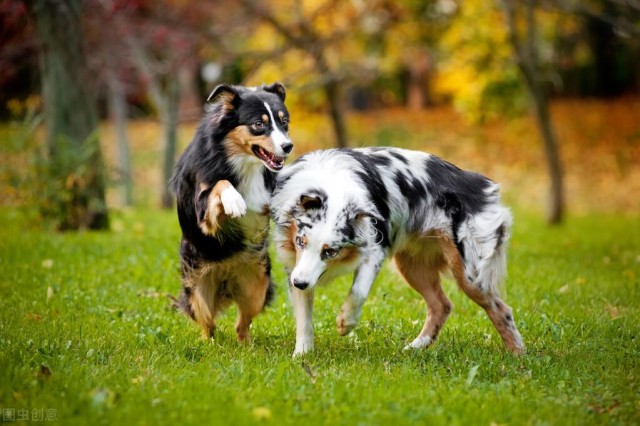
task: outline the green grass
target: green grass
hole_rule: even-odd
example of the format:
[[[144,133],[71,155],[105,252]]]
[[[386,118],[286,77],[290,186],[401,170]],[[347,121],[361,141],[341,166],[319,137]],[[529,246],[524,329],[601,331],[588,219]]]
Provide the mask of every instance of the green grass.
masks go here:
[[[113,214],[114,231],[107,233],[51,234],[30,226],[25,216],[14,210],[2,210],[0,220],[0,409],[54,409],[59,424],[199,424],[476,424],[480,425],[503,424],[631,424],[640,422],[640,244],[640,221],[638,217],[595,216],[573,217],[561,228],[546,228],[539,218],[518,211],[511,247],[506,300],[514,309],[515,317],[529,351],[522,357],[508,355],[485,314],[448,281],[445,289],[456,306],[436,345],[425,351],[404,352],[400,349],[420,331],[426,309],[421,300],[390,268],[384,268],[365,307],[361,324],[350,337],[338,337],[333,321],[350,284],[346,278],[318,291],[315,319],[317,351],[303,360],[292,360],[294,325],[281,268],[276,263],[275,276],[280,288],[273,306],[253,323],[253,344],[239,347],[234,338],[235,309],[222,316],[215,341],[203,341],[196,326],[168,308],[167,294],[176,294],[180,288],[177,257],[179,230],[173,213],[134,210]]]

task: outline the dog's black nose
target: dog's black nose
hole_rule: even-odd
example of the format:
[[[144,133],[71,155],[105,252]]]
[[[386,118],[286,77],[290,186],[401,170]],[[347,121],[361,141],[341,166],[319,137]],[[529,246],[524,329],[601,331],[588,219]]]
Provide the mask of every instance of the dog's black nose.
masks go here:
[[[294,279],[293,281],[293,285],[297,288],[301,290],[302,290],[306,289],[309,285],[309,283],[300,281]]]
[[[289,154],[292,150],[294,146],[293,143],[286,143],[281,146],[281,147],[283,151],[287,154]]]

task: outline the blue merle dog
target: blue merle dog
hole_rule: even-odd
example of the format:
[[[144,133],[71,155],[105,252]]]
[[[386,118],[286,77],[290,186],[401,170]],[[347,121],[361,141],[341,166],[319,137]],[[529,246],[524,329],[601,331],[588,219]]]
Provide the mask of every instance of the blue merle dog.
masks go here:
[[[435,156],[420,152],[391,148],[319,150],[305,155],[279,173],[271,204],[272,215],[276,223],[275,238],[279,256],[287,268],[296,323],[296,342],[294,356],[313,350],[312,313],[315,287],[343,274],[355,271],[352,287],[337,318],[337,330],[342,335],[348,334],[358,323],[364,303],[385,258],[392,256],[398,270],[410,285],[423,296],[428,308],[428,314],[421,332],[406,348],[424,348],[434,342],[452,309],[452,304],[441,288],[440,273],[449,269],[463,292],[486,311],[508,350],[521,354],[525,349],[510,308],[499,296],[499,287],[506,273],[506,251],[512,220],[511,212],[500,203],[499,186],[482,175],[465,171]]]

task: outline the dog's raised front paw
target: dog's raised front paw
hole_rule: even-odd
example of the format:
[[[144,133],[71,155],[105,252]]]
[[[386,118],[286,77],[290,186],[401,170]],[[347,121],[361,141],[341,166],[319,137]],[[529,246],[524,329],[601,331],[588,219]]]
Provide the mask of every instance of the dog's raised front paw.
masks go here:
[[[221,192],[220,197],[224,210],[225,214],[231,217],[236,218],[243,216],[246,212],[247,207],[245,202],[241,194],[234,188],[231,186]]]
[[[354,318],[344,313],[344,311],[337,316],[336,321],[336,325],[338,333],[342,336],[344,336],[348,334],[354,329],[358,322],[358,318]]]

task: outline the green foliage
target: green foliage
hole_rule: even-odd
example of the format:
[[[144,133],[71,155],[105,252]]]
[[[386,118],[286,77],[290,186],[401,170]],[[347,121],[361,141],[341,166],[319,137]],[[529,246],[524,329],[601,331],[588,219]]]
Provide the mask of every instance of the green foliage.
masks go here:
[[[22,118],[14,120],[7,124],[0,127],[0,133],[4,143],[0,145],[0,187],[2,191],[2,204],[9,206],[33,206],[37,204],[34,188],[38,181],[35,170],[37,164],[41,163],[41,144],[37,142],[36,132],[42,121],[42,116],[36,112],[36,108],[30,108],[21,113]]]
[[[97,131],[90,135],[87,140],[79,144],[62,135],[59,136],[53,152],[38,141],[37,131],[42,122],[42,116],[33,109],[29,109],[25,114],[23,119],[3,128],[7,135],[7,143],[2,149],[6,158],[0,164],[1,182],[4,192],[8,189],[14,194],[19,194],[6,204],[21,205],[31,210],[32,216],[38,216],[48,224],[60,229],[66,229],[76,223],[83,223],[87,208],[94,211],[105,211],[105,205],[91,205],[100,201],[91,195],[90,183],[101,170],[95,168],[93,160],[100,148],[97,138]]]
[[[27,219],[14,210],[0,210],[0,345],[0,408],[55,409],[60,424],[191,424],[451,424],[456,425],[479,424],[631,424],[640,422],[638,337],[640,333],[639,255],[640,223],[637,216],[590,216],[570,219],[564,227],[549,229],[530,215],[517,212],[511,247],[506,301],[514,308],[514,315],[529,350],[522,358],[507,354],[486,315],[447,280],[445,290],[456,306],[437,343],[430,350],[405,352],[400,349],[420,331],[425,313],[424,302],[387,266],[382,272],[366,305],[360,326],[348,338],[338,336],[333,322],[350,284],[346,278],[318,290],[315,311],[316,353],[293,361],[294,325],[280,264],[273,265],[279,292],[273,305],[252,324],[253,343],[242,347],[235,342],[235,308],[221,318],[215,341],[203,341],[195,324],[168,308],[167,294],[177,294],[180,286],[177,253],[179,229],[174,213],[135,211],[112,214],[114,232],[65,234],[24,231]]]

